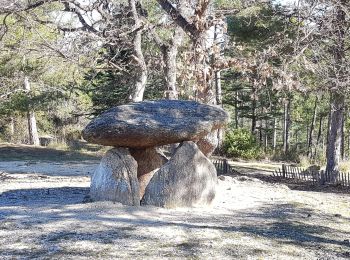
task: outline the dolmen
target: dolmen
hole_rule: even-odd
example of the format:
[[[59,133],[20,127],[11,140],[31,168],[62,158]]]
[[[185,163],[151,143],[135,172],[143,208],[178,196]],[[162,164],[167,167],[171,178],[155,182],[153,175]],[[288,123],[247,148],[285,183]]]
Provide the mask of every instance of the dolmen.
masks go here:
[[[216,145],[214,136],[218,129],[222,128],[228,121],[228,114],[220,108],[191,101],[166,100],[133,103],[112,108],[90,122],[83,131],[84,139],[92,143],[114,147],[105,154],[91,179],[90,196],[93,201],[110,201],[117,202],[127,205],[151,205],[163,207],[181,207],[202,206],[210,204],[214,198],[217,181],[217,176],[215,167],[207,157],[212,153]],[[169,158],[160,151],[159,146],[172,145],[176,147]]]

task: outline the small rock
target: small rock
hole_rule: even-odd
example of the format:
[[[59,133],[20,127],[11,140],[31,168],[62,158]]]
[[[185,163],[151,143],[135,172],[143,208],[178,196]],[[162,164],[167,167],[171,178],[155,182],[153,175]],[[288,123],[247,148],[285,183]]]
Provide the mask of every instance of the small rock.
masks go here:
[[[217,178],[220,180],[225,181],[225,176],[222,176],[222,175]]]
[[[343,256],[348,257],[350,257],[350,251],[346,251],[348,252],[343,253]]]
[[[90,195],[86,195],[83,199],[82,203],[89,203],[93,202],[92,197],[91,199]]]

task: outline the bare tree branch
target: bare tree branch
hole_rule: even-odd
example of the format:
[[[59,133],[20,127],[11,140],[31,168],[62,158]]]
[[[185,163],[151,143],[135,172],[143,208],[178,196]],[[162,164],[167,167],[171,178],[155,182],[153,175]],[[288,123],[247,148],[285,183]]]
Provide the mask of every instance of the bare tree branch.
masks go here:
[[[170,1],[166,0],[157,0],[157,1],[161,6],[174,21],[177,25],[181,27],[186,33],[188,33],[191,38],[195,39],[199,37],[201,32],[198,29],[194,24],[189,21],[182,15],[178,9],[174,7]]]

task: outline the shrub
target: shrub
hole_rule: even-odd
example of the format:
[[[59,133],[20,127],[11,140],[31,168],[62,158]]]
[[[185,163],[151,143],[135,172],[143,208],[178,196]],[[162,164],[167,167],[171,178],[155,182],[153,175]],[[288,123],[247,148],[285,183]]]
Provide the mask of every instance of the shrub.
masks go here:
[[[283,150],[281,146],[281,148],[276,150],[272,158],[272,160],[277,161],[281,161],[293,163],[300,163],[301,157],[303,157],[303,152],[299,150],[296,149],[296,147],[289,147],[291,148],[285,154]],[[307,164],[307,162],[303,162],[306,164]]]
[[[339,171],[344,172],[349,172],[350,170],[350,161],[341,161],[339,165]]]
[[[307,156],[303,155],[300,155],[299,158],[299,166],[303,168],[307,168],[311,166],[312,164],[312,160],[310,160]]]
[[[255,137],[249,130],[240,128],[238,129],[231,130],[226,133],[225,138],[223,144],[223,148],[226,155],[230,157],[236,157],[246,159],[257,159],[261,157],[262,153],[257,142]]]

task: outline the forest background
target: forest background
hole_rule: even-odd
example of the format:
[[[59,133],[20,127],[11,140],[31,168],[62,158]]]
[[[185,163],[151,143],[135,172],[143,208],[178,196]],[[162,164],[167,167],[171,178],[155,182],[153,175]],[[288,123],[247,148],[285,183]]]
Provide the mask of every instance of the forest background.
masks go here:
[[[350,4],[345,0],[300,0],[288,4],[283,1],[197,0],[121,0],[117,1],[95,0],[0,0],[0,141],[39,145],[40,140],[54,139],[50,145],[63,145],[73,149],[84,149],[80,144],[81,131],[90,119],[111,107],[133,101],[160,99],[188,99],[224,107],[231,114],[231,122],[226,131],[223,144],[218,152],[228,157],[250,159],[266,158],[324,165],[331,171],[342,169],[350,157],[350,125],[348,101],[349,71],[349,50]]]

